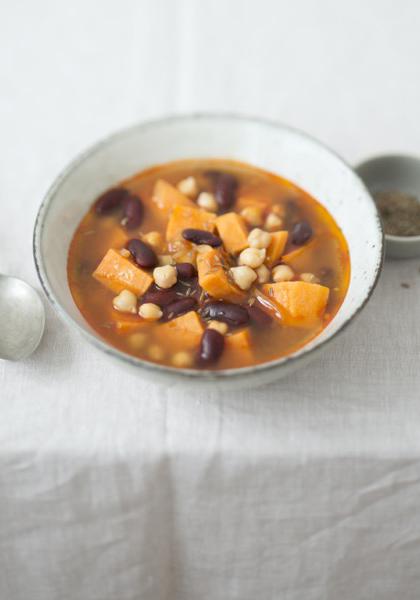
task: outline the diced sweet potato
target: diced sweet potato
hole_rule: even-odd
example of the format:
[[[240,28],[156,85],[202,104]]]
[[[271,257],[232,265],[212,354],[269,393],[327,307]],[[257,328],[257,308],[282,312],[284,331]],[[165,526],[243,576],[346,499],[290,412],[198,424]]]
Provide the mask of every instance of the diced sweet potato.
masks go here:
[[[182,240],[182,231],[187,228],[199,229],[213,232],[215,228],[215,224],[216,216],[212,213],[205,211],[194,206],[177,205],[173,210],[169,220],[166,232],[166,238],[169,244],[178,240]]]
[[[286,217],[286,205],[283,203],[275,203],[270,207],[270,212],[282,218]]]
[[[119,252],[110,248],[93,274],[93,276],[104,285],[116,293],[120,293],[123,289],[127,289],[139,296],[145,293],[153,281],[152,276],[147,272],[136,266],[126,258],[122,257]]]
[[[260,194],[256,192],[243,192],[238,198],[236,204],[237,209],[240,211],[245,207],[254,206],[260,207],[263,212],[268,209],[271,203],[271,198],[267,196]]]
[[[283,320],[284,324],[295,327],[310,327],[316,325],[323,315],[329,298],[329,288],[321,285],[309,283],[301,281],[272,283],[263,285],[263,291],[267,296],[278,304]]]
[[[112,229],[111,235],[106,239],[108,248],[118,249],[123,248],[128,239],[127,233],[121,227],[117,226]]]
[[[311,271],[311,257],[315,257],[315,252],[319,241],[318,238],[313,238],[310,242],[288,253],[283,255],[282,261],[287,264],[291,267],[296,271]]]
[[[271,234],[271,240],[270,244],[267,249],[267,260],[266,258],[267,265],[271,267],[277,260],[281,257],[287,242],[288,235],[288,231],[279,231]]]
[[[223,263],[222,257],[218,249],[212,249],[207,252],[197,254],[197,266],[200,286],[209,294],[214,298],[229,300],[233,302],[240,302],[244,297],[244,293],[232,283],[230,281]]]
[[[196,246],[190,242],[184,240],[180,240],[171,244],[171,250],[173,257],[177,263],[187,262],[196,265],[196,257],[197,253]]]
[[[226,251],[232,254],[235,254],[240,252],[248,246],[248,231],[244,219],[236,213],[231,212],[220,216],[216,220],[216,225],[219,235],[223,242]]]
[[[120,249],[124,247],[128,239],[127,231],[120,226],[117,222],[115,216],[107,216],[102,217],[98,224],[97,234],[90,236],[94,226],[92,226],[92,230],[87,230],[86,234],[87,236],[87,240],[92,240],[92,242],[95,246],[100,254],[105,254],[109,248]]]
[[[250,333],[249,329],[244,329],[231,335],[227,335],[225,338],[225,348],[230,350],[246,354],[252,355],[252,342]]]
[[[349,259],[347,251],[341,245],[338,239],[334,237],[329,232],[318,234],[308,243],[288,253],[283,255],[282,260],[297,272],[310,272],[319,276],[321,269],[326,267],[332,270],[333,276],[341,278],[346,272],[346,267]]]
[[[188,206],[195,207],[194,202],[165,180],[159,179],[155,184],[153,191],[152,199],[161,212],[163,212],[168,218],[175,206]]]
[[[195,311],[191,311],[157,327],[155,332],[155,336],[159,341],[163,342],[165,346],[173,350],[198,347],[204,328],[198,315]]]
[[[176,330],[179,332],[187,332],[192,333],[198,335],[202,335],[204,328],[198,315],[195,311],[191,311],[174,319],[166,323],[164,326],[168,328],[168,330]]]
[[[135,319],[124,319],[120,318],[115,321],[115,328],[118,333],[122,335],[134,333],[142,329],[148,322],[144,320],[139,318]]]

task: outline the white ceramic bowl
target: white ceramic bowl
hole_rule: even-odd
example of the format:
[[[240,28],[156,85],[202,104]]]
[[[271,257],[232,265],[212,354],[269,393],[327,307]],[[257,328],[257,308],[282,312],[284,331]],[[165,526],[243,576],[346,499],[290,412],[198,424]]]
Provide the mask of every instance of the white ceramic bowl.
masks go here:
[[[348,324],[367,302],[375,286],[381,269],[383,254],[383,238],[381,224],[374,204],[364,185],[349,166],[333,152],[305,134],[281,125],[257,119],[224,115],[193,115],[169,118],[138,125],[116,134],[94,146],[76,159],[58,178],[48,192],[40,208],[34,229],[34,257],[40,280],[49,299],[65,322],[79,330],[88,340],[110,357],[137,369],[140,377],[171,384],[194,385],[230,388],[259,385],[279,378],[307,361],[321,351],[334,336]],[[311,194],[327,208],[342,229],[349,245],[351,261],[351,280],[347,295],[338,313],[320,335],[289,356],[256,366],[218,371],[183,370],[157,365],[126,354],[110,346],[85,321],[73,301],[67,281],[66,266],[69,243],[81,218],[98,195],[110,186],[144,168],[174,160],[195,157],[236,159],[284,176]]]

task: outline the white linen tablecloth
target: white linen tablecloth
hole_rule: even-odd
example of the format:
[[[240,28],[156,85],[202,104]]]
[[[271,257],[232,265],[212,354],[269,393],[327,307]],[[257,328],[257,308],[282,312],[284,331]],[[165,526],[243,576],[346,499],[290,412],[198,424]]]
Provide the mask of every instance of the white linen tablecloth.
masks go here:
[[[147,384],[108,361],[64,325],[47,305],[47,332],[37,352],[23,363],[0,363],[0,600],[373,600],[417,600],[420,596],[420,260],[387,263],[371,303],[335,346],[309,366],[274,385],[232,394],[198,393],[193,395]],[[420,93],[418,72],[420,4],[414,0],[353,0],[348,2],[297,0],[106,1],[38,2],[6,0],[0,4],[1,74],[0,119],[0,272],[17,275],[38,286],[31,256],[32,226],[42,196],[56,174],[80,150],[110,132],[138,120],[192,110],[228,110],[274,118],[306,130],[339,151],[351,164],[371,154],[388,151],[419,152],[420,132],[417,122]]]

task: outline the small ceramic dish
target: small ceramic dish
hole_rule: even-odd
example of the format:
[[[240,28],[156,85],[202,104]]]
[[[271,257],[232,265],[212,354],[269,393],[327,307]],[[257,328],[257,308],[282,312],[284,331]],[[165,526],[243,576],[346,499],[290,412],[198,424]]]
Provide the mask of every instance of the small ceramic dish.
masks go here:
[[[34,229],[34,255],[39,277],[47,296],[64,320],[79,331],[93,344],[111,358],[138,370],[141,377],[171,385],[210,386],[214,389],[231,389],[260,385],[277,379],[305,364],[324,349],[327,345],[362,309],[371,295],[380,273],[383,255],[383,233],[375,204],[363,184],[351,168],[329,149],[301,132],[263,120],[225,115],[193,115],[165,119],[135,126],[110,137],[82,154],[61,174],[48,192],[40,208]],[[99,193],[136,172],[156,164],[187,158],[215,158],[236,159],[284,176],[308,192],[325,206],[342,229],[350,250],[351,276],[348,292],[336,316],[319,335],[297,351],[285,357],[255,366],[214,371],[175,368],[152,363],[124,353],[106,343],[85,321],[75,305],[69,289],[66,269],[69,244],[80,220]]]
[[[356,166],[355,170],[368,188],[372,195],[378,192],[389,191],[396,191],[415,196],[420,200],[420,159],[415,157],[402,155],[385,155],[369,159]],[[420,256],[420,235],[414,236],[400,236],[385,234],[387,257],[398,258],[410,258]]]

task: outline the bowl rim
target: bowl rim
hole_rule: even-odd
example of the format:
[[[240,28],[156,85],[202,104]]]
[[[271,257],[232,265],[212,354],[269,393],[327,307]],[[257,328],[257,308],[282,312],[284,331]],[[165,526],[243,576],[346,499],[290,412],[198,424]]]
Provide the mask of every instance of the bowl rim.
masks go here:
[[[420,171],[420,156],[404,153],[393,152],[389,153],[370,156],[356,164],[354,170],[356,174],[362,181],[371,196],[373,197],[369,187],[365,183],[359,173],[359,168],[369,163],[374,163],[386,159],[410,161],[417,162],[419,167],[419,173]],[[413,244],[416,245],[420,243],[420,235],[410,236],[400,236],[392,234],[388,234],[383,230],[385,239],[394,243],[404,245],[409,245]]]
[[[220,111],[222,112],[202,112],[180,113],[138,122],[123,128],[102,138],[77,154],[58,175],[45,193],[37,213],[33,233],[33,255],[36,271],[42,287],[49,301],[62,320],[85,337],[91,344],[106,354],[134,367],[140,367],[152,373],[178,376],[183,380],[211,381],[240,378],[262,372],[268,372],[286,365],[292,365],[302,359],[313,355],[331,342],[348,327],[355,317],[359,315],[370,299],[378,282],[384,262],[384,232],[377,207],[368,189],[356,171],[335,151],[312,136],[298,129],[274,120],[260,117]],[[41,249],[42,236],[48,211],[58,189],[78,165],[108,144],[125,136],[134,130],[142,131],[174,122],[208,120],[224,119],[256,124],[271,128],[287,130],[324,148],[352,172],[366,192],[372,203],[374,209],[376,225],[379,233],[380,251],[372,282],[363,301],[330,337],[311,348],[304,346],[291,355],[287,355],[270,361],[249,366],[218,370],[177,368],[147,361],[121,351],[95,335],[72,318],[61,305],[48,278]]]

